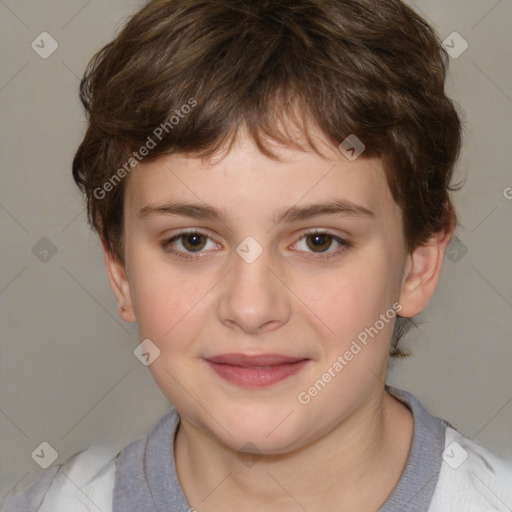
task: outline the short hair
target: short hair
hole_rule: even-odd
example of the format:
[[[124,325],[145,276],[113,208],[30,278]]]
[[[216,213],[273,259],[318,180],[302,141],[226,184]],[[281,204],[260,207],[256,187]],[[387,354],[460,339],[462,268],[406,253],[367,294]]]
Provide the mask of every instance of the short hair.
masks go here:
[[[208,157],[223,147],[231,148],[241,127],[245,128],[263,153],[277,159],[266,142],[270,140],[303,149],[290,125],[299,127],[310,149],[319,152],[310,128],[315,128],[335,146],[353,134],[366,146],[362,157],[380,157],[392,196],[402,210],[404,237],[409,251],[427,241],[436,232],[453,227],[456,220],[450,197],[453,170],[461,146],[461,125],[455,103],[445,95],[444,86],[448,57],[430,24],[399,0],[152,0],[136,13],[113,41],[96,54],[87,67],[80,86],[80,96],[88,117],[87,130],[73,160],[73,178],[86,196],[89,222],[98,232],[104,245],[120,262],[124,262],[123,227],[123,195],[127,173],[137,164],[138,150],[146,146],[144,161],[149,162],[170,153],[182,153]],[[397,322],[395,333],[406,330],[403,323]]]

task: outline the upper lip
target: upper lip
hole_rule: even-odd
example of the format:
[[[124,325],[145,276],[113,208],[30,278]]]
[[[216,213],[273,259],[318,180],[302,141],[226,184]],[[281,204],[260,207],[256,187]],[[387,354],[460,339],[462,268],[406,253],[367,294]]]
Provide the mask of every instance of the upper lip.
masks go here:
[[[223,364],[244,367],[275,366],[288,363],[293,363],[304,360],[307,358],[299,357],[293,357],[277,354],[271,354],[249,355],[238,353],[229,353],[206,358],[208,361],[219,364]]]

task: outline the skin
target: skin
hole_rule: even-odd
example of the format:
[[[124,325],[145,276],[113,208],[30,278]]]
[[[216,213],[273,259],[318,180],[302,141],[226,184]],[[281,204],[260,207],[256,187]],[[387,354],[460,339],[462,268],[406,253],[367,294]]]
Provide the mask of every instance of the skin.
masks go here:
[[[111,286],[121,307],[120,316],[127,322],[137,321],[141,341],[148,338],[162,351],[149,368],[160,389],[182,416],[175,442],[175,458],[179,479],[190,504],[200,512],[227,510],[250,511],[327,510],[368,512],[377,510],[393,490],[405,465],[412,440],[413,422],[409,409],[384,391],[393,325],[391,321],[305,406],[297,400],[298,393],[308,390],[350,347],[353,340],[398,301],[402,316],[411,317],[423,310],[434,292],[451,232],[438,233],[411,253],[407,253],[402,226],[402,212],[392,198],[379,160],[361,157],[351,163],[335,148],[323,141],[322,155],[274,145],[281,162],[265,157],[243,131],[230,151],[207,161],[191,155],[170,155],[137,167],[128,179],[125,195],[125,265],[118,262],[106,248],[105,259]],[[234,352],[248,354],[274,353],[310,359],[300,372],[268,388],[245,389],[224,381],[204,363],[204,357]],[[333,200],[358,205],[373,215],[346,212],[276,223],[277,214],[287,208],[322,203]],[[156,207],[177,201],[212,206],[225,214],[224,220],[202,219],[153,211]],[[264,251],[250,264],[236,253],[237,246],[250,235]],[[173,236],[196,229],[204,234],[200,254],[182,237],[166,244]],[[249,467],[240,460],[240,449],[249,442],[253,445],[254,466]],[[324,246],[317,248],[306,234],[310,230],[330,233]],[[173,250],[193,259],[176,257]],[[342,246],[334,236],[349,242]]]

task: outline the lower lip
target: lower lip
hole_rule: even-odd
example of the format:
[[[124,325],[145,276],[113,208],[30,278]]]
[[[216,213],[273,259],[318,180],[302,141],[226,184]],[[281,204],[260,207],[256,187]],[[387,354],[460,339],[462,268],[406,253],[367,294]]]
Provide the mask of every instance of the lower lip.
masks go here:
[[[301,370],[308,362],[308,360],[301,360],[296,362],[277,365],[269,367],[244,367],[226,364],[216,363],[206,360],[208,364],[220,377],[229,382],[242,387],[253,388],[265,387],[270,386],[295,374]]]

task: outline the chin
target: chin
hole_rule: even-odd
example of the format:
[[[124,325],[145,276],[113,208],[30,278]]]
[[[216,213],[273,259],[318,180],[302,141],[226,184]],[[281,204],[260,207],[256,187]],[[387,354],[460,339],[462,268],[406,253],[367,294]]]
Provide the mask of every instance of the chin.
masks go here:
[[[291,451],[304,441],[309,429],[305,425],[301,427],[295,423],[297,419],[292,417],[296,414],[292,409],[286,410],[281,407],[273,410],[252,407],[245,410],[241,408],[236,410],[229,414],[219,415],[216,418],[223,427],[209,419],[208,425],[203,426],[221,443],[236,451],[252,451],[264,454],[283,454]]]

